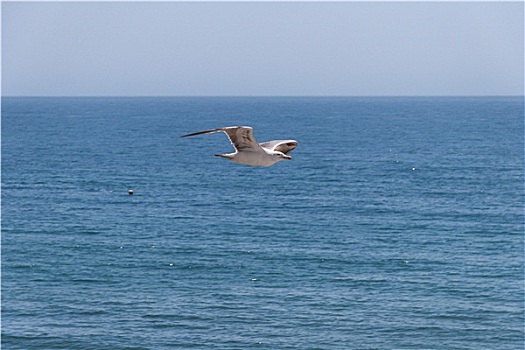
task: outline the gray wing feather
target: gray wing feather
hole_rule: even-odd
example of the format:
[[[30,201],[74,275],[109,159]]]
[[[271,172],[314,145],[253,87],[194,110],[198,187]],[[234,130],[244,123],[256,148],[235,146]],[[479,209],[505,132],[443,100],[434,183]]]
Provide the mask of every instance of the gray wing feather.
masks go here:
[[[224,131],[220,128],[216,129],[213,129],[202,131],[192,133],[183,135],[180,137],[188,137],[195,136],[203,134],[207,134],[219,132]]]
[[[253,135],[253,130],[251,127],[243,126],[232,126],[228,127],[206,130],[197,132],[183,135],[180,137],[188,137],[219,132],[224,132],[228,137],[231,143],[238,151],[242,150],[246,150],[263,151],[261,147],[256,141]]]
[[[250,127],[242,126],[237,126],[235,127],[227,127],[222,129],[228,136],[233,146],[239,151],[245,150],[262,151],[261,147],[259,145],[256,141],[253,135],[253,129]]]

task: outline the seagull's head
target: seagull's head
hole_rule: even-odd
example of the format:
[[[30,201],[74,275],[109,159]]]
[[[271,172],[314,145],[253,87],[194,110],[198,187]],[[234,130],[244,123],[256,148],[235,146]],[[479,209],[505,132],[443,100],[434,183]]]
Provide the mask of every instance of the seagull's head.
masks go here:
[[[278,158],[279,161],[284,160],[292,160],[292,157],[283,153],[278,151],[274,151],[274,157]]]

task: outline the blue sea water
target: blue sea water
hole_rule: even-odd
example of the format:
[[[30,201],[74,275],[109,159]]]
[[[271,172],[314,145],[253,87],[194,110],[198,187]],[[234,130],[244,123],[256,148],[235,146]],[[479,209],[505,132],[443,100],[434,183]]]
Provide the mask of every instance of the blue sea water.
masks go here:
[[[2,106],[2,349],[487,349],[524,349],[524,97],[344,98],[210,98],[3,98]],[[233,149],[223,133],[180,139],[181,134],[228,125],[252,125],[258,141],[293,138],[299,142],[292,159],[267,168],[253,168],[212,156]]]

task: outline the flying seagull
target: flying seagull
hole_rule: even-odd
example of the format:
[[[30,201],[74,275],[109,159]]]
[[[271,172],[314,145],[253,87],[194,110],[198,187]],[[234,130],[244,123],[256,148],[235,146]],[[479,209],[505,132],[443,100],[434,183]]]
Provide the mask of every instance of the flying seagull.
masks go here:
[[[252,127],[246,126],[232,126],[208,130],[183,135],[180,137],[186,137],[219,132],[225,132],[235,149],[235,153],[221,154],[214,154],[217,156],[229,159],[237,163],[253,166],[270,166],[282,160],[290,160],[293,158],[287,154],[297,147],[298,142],[294,140],[277,140],[261,143],[257,143],[253,135],[253,131]]]

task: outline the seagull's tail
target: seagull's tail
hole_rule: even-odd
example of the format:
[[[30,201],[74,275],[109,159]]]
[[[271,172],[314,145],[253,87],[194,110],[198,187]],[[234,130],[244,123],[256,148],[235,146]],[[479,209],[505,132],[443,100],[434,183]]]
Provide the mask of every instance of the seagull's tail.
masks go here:
[[[214,156],[220,157],[228,159],[231,159],[229,160],[233,159],[233,155],[235,154],[214,154]]]

